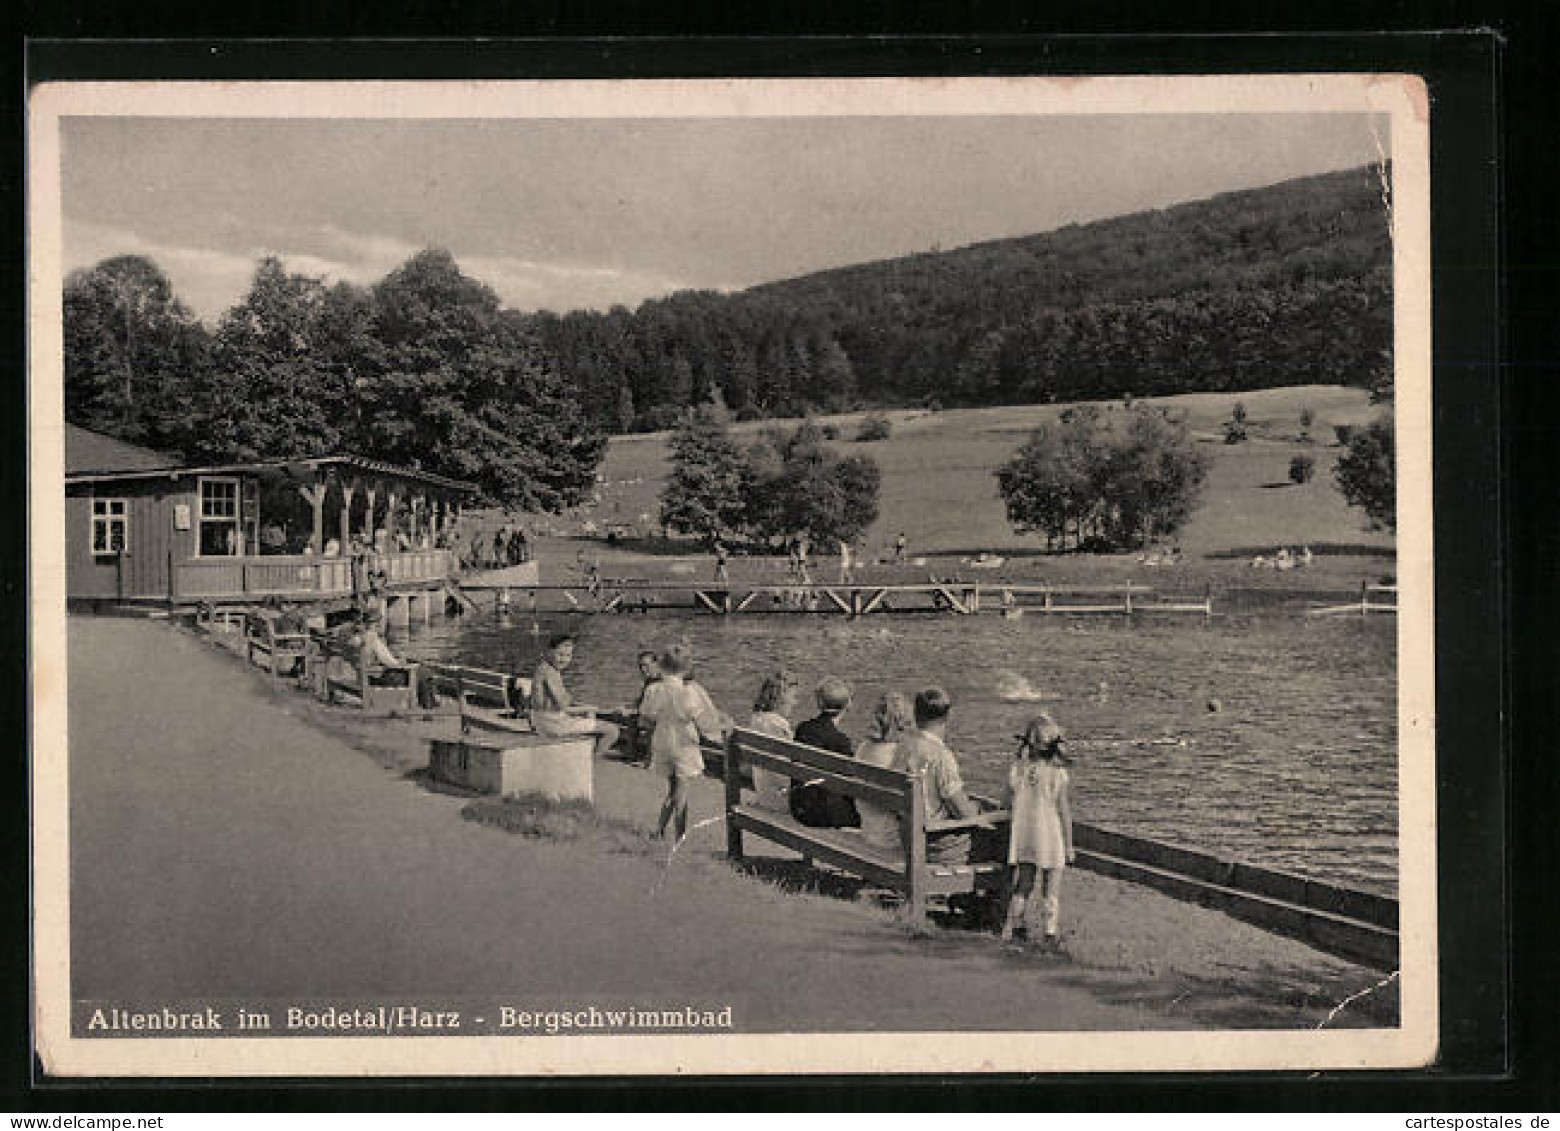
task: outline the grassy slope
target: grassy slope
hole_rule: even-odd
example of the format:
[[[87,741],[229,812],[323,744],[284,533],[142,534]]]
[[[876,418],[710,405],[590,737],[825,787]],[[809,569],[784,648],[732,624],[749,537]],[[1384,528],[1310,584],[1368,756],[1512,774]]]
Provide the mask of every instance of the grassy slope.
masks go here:
[[[1367,421],[1378,414],[1363,390],[1312,386],[1227,394],[1189,394],[1148,401],[1188,411],[1190,426],[1213,458],[1202,504],[1179,538],[1186,560],[1180,575],[1195,582],[1302,585],[1349,585],[1393,571],[1391,533],[1368,531],[1362,512],[1346,506],[1333,484],[1332,468],[1340,452],[1332,425]],[[867,535],[869,553],[883,552],[903,529],[913,554],[929,556],[941,569],[956,570],[960,558],[987,550],[1011,559],[1002,576],[1084,581],[1152,577],[1133,555],[1042,555],[1043,538],[1014,534],[997,493],[993,469],[1010,456],[1035,425],[1060,413],[1065,405],[890,413],[895,432],[887,442],[850,443],[859,416],[827,417],[841,426],[841,450],[871,454],[884,470],[880,518]],[[650,528],[666,472],[666,433],[613,438],[603,467],[600,503],[580,517],[543,523],[544,533],[577,534],[585,518]],[[1249,569],[1249,558],[1285,546],[1309,545],[1319,558],[1311,570],[1283,574]],[[1222,443],[1222,426],[1237,399],[1246,404],[1251,441],[1234,447]],[[1317,461],[1313,482],[1296,487],[1287,480],[1290,458],[1303,452]],[[1311,443],[1298,442],[1300,412],[1309,406],[1315,417]],[[614,553],[600,546],[604,564],[611,572],[613,558],[635,557],[632,548]],[[565,544],[553,548],[571,561],[578,546]],[[759,425],[741,425],[737,434],[751,434]],[[659,573],[652,562],[642,562],[643,573]]]

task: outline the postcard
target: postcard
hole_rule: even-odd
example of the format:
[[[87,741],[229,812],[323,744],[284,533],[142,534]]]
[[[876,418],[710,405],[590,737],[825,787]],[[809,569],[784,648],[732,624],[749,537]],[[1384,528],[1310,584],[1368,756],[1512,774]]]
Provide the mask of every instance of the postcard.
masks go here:
[[[412,82],[43,82],[28,98],[34,1031],[40,1062],[53,1077],[562,1076],[1340,1069],[1425,1066],[1438,1050],[1428,113],[1424,82],[1394,73],[1163,77]]]

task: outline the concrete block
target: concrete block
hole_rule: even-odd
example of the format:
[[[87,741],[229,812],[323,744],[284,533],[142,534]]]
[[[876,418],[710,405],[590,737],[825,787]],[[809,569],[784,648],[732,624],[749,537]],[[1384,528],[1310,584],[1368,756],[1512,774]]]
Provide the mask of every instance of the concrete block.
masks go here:
[[[431,739],[429,772],[434,779],[483,792],[506,796],[535,792],[555,800],[593,800],[593,737],[553,738],[519,734],[511,736],[493,735],[490,740],[456,739]]]

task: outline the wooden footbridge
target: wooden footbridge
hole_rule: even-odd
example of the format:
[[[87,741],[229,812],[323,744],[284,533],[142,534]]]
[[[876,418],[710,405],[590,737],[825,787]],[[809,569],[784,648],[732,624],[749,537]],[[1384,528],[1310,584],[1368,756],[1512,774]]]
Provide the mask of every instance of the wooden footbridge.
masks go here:
[[[1054,615],[1191,613],[1207,617],[1213,614],[1211,592],[1197,597],[1156,594],[1152,588],[1130,583],[1119,586],[1061,586],[948,579],[906,584],[754,582],[685,582],[627,578],[602,578],[593,582],[516,586],[481,584],[459,586],[464,594],[490,593],[498,610],[552,611],[560,600],[566,610],[605,613],[647,612],[658,609],[686,608],[717,615],[808,612],[859,617],[873,614],[943,612],[954,615],[999,614],[1015,620],[1029,614]]]

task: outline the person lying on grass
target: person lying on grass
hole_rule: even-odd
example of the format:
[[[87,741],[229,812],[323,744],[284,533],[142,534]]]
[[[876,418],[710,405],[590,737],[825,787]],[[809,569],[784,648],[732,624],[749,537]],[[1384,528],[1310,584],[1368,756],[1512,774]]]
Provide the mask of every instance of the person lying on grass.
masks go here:
[[[660,813],[655,837],[664,837],[668,824],[674,823],[678,842],[686,835],[688,827],[688,794],[693,780],[704,773],[705,766],[699,737],[723,740],[731,727],[728,719],[716,708],[703,688],[692,681],[692,650],[680,644],[664,651],[660,658],[661,679],[647,688],[639,717],[653,727],[651,742],[652,769],[667,777],[667,795]]]

